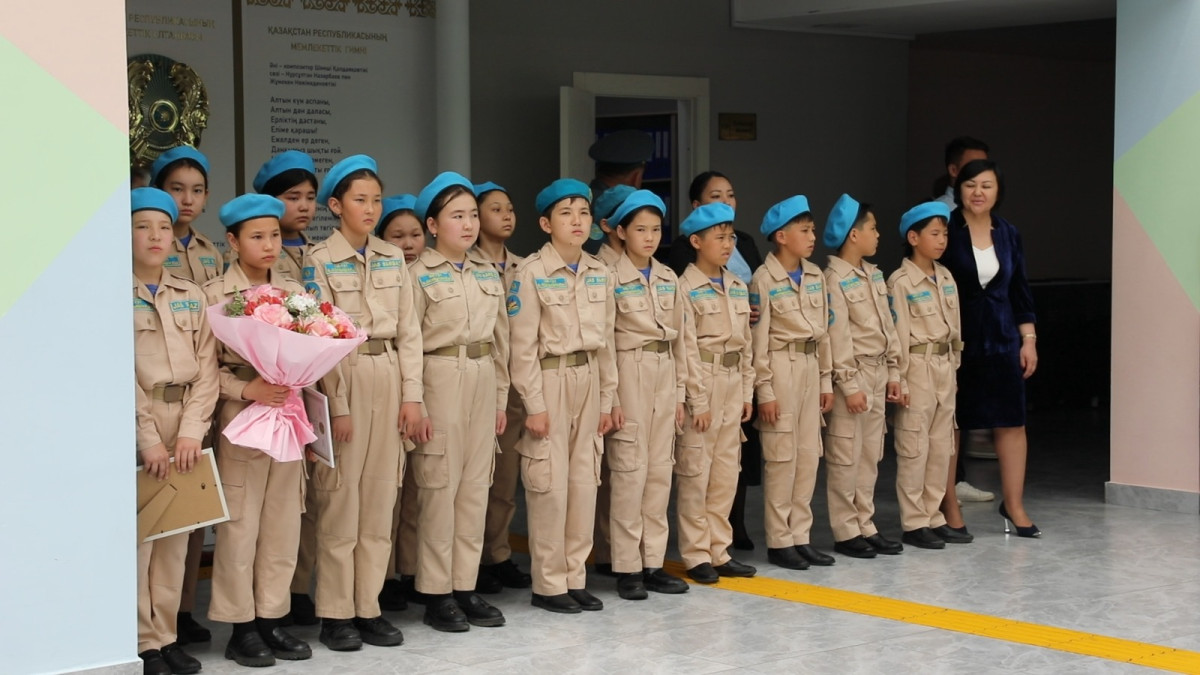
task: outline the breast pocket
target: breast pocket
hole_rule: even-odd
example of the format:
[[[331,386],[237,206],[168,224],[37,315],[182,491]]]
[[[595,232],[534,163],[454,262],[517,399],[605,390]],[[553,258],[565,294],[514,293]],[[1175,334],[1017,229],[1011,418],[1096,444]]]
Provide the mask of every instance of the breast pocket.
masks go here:
[[[619,312],[624,313],[643,312],[649,308],[649,303],[646,297],[642,296],[625,296],[617,298],[616,305]]]
[[[914,318],[923,318],[936,314],[936,308],[932,302],[913,303],[908,303],[910,316]]]
[[[946,306],[952,309],[957,309],[959,305],[958,295],[944,295]]]
[[[333,297],[334,304],[347,313],[356,316],[360,316],[362,312],[362,279],[357,275],[334,275],[329,277],[329,284]]]
[[[161,350],[161,342],[158,338],[158,327],[157,316],[154,312],[144,311],[136,311],[134,317],[135,353],[141,355],[153,354]]]
[[[673,293],[665,293],[658,296],[658,304],[661,309],[670,311],[674,309],[676,297]]]
[[[399,311],[401,286],[403,286],[403,277],[401,271],[388,271],[371,275],[371,288],[373,299],[377,301],[379,306],[393,316],[397,315]]]
[[[194,314],[190,311],[181,311],[179,312],[173,312],[173,322],[179,330],[186,333],[190,333],[198,329],[199,317],[198,313]]]
[[[771,311],[774,313],[778,313],[782,314],[796,311],[800,308],[799,298],[795,295],[785,294],[770,299]]]
[[[432,323],[439,323],[451,321],[463,321],[467,315],[467,309],[464,295],[461,288],[457,284],[437,283],[425,287],[422,289],[428,299],[429,305],[426,310],[428,320]]]

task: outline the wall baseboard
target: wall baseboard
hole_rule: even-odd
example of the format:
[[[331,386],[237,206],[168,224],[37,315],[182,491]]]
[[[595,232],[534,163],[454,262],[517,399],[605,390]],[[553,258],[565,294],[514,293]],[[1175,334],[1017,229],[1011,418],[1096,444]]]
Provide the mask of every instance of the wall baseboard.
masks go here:
[[[1105,483],[1105,501],[1110,504],[1152,510],[1194,514],[1200,514],[1200,493],[1123,484],[1110,481]]]

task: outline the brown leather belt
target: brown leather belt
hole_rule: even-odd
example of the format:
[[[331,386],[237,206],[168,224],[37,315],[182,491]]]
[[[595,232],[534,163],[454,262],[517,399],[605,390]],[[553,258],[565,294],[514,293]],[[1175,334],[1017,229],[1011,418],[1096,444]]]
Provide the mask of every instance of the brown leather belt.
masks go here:
[[[944,355],[950,353],[953,344],[945,342],[939,342],[935,343],[923,343],[909,346],[909,352],[913,354],[938,355]],[[961,351],[961,342],[956,341],[958,345],[957,351]]]
[[[786,344],[777,351],[789,351],[794,350],[795,353],[804,354],[815,354],[817,350],[817,341],[813,340],[796,340]]]
[[[670,347],[670,343],[664,340],[655,340],[657,341],[652,341],[642,346],[641,350],[646,352],[661,353],[669,351]]]
[[[168,403],[176,403],[182,401],[190,385],[169,384],[167,385],[159,385],[155,386],[152,392],[152,397],[156,400]]]
[[[589,362],[590,352],[581,350],[564,355],[558,355],[546,356],[540,360],[540,365],[542,370],[551,370],[560,367],[572,367],[585,365]]]
[[[379,355],[387,353],[389,344],[391,343],[391,339],[379,338],[372,338],[359,345],[356,352],[361,355]]]
[[[478,342],[465,345],[453,345],[441,348],[425,353],[426,356],[459,357],[461,351],[465,350],[464,357],[472,359],[478,359],[490,355],[492,346],[492,342]]]
[[[740,364],[741,352],[729,352],[721,354],[709,352],[701,350],[700,355],[701,360],[706,363],[716,363],[724,367],[732,367]]]

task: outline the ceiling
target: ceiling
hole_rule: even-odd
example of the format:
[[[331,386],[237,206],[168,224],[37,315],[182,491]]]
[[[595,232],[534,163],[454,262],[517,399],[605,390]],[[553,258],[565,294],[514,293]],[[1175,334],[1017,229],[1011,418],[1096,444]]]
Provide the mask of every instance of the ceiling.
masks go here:
[[[731,0],[731,16],[734,27],[772,30],[909,39],[925,34],[1113,18],[1116,14],[1116,0]]]

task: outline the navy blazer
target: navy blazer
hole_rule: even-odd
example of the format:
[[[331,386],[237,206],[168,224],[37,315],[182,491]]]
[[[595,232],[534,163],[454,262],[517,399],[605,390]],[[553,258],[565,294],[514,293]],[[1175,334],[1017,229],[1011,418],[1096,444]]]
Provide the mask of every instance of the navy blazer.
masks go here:
[[[999,272],[984,288],[980,284],[970,234],[960,209],[956,209],[951,216],[947,249],[939,262],[948,267],[959,288],[964,358],[1016,353],[1020,350],[1022,340],[1018,326],[1024,323],[1037,323],[1033,300],[1027,279],[1021,237],[1014,225],[992,213],[992,241],[999,263]]]

